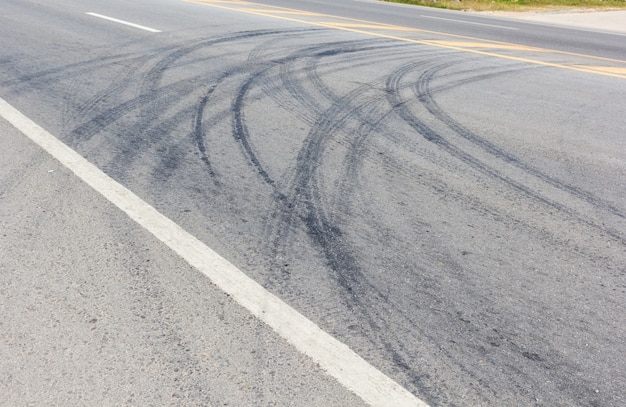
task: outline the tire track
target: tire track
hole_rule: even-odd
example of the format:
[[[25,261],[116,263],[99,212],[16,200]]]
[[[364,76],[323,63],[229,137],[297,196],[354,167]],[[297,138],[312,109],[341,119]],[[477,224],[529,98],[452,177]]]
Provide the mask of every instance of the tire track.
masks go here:
[[[217,174],[207,154],[207,148],[204,140],[205,130],[203,127],[204,112],[211,97],[217,86],[229,76],[229,73],[225,74],[214,83],[200,100],[196,112],[194,119],[194,126],[192,132],[193,137],[196,143],[199,153],[200,151],[201,160],[205,165],[211,179],[216,180]]]
[[[275,186],[275,180],[270,175],[261,162],[251,142],[245,118],[244,108],[245,100],[252,87],[258,82],[262,85],[264,90],[282,107],[293,113],[307,123],[313,121],[313,116],[306,113],[297,113],[304,107],[304,111],[317,110],[321,108],[301,97],[296,98],[303,106],[299,109],[288,99],[279,96],[271,89],[279,89],[279,85],[272,85],[273,81],[267,78],[270,70],[276,67],[288,66],[295,61],[304,58],[320,58],[325,56],[336,55],[344,48],[336,50],[337,44],[330,43],[316,46],[296,51],[286,57],[261,64],[238,89],[232,105],[233,119],[233,135],[241,147],[245,157],[265,183],[271,186]],[[282,70],[281,83],[285,85],[292,94],[300,91],[291,84],[292,80]],[[351,47],[346,52],[356,52]]]
[[[134,137],[118,137],[115,141],[119,152],[116,161],[121,169],[129,166],[147,149],[138,147],[148,141],[154,146],[167,136],[159,127],[159,122],[166,113],[182,101],[182,105],[168,121],[172,123],[185,120],[190,114],[189,107],[184,105],[185,97],[197,91],[199,81],[206,81],[205,74],[200,73],[165,85],[161,84],[164,75],[171,70],[173,65],[189,55],[222,44],[267,36],[272,36],[301,31],[303,30],[267,30],[243,31],[228,36],[201,40],[186,44],[182,47],[178,44],[160,48],[156,51],[138,60],[144,65],[158,57],[141,77],[138,82],[136,95],[121,103],[104,109],[100,109],[101,102],[130,89],[128,85],[137,79],[137,67],[129,68],[125,75],[97,94],[77,109],[77,114],[84,115],[93,109],[98,112],[69,132],[68,137],[73,143],[81,143],[89,140],[96,135],[107,129],[124,117],[128,117],[133,123],[125,128],[125,133]],[[214,174],[214,170],[209,164],[206,146],[199,135],[200,125],[204,119],[203,113],[196,109],[193,132],[201,160],[208,166],[209,174]],[[199,101],[201,107],[205,108],[210,95],[215,88],[210,86],[208,92]],[[213,57],[207,56],[192,62],[197,64],[209,61]]]
[[[309,134],[298,156],[295,179],[285,194],[279,194],[277,213],[272,217],[274,232],[267,235],[273,236],[272,247],[285,249],[290,241],[289,236],[296,224],[303,224],[308,234],[320,249],[339,286],[347,307],[371,328],[368,332],[386,332],[395,331],[396,327],[389,325],[385,317],[389,305],[394,303],[371,284],[365,275],[338,225],[343,222],[335,215],[350,207],[350,190],[342,191],[338,208],[335,204],[332,211],[324,210],[327,205],[322,203],[321,178],[317,173],[327,140],[340,131],[348,133],[352,129],[345,123],[356,118],[358,127],[356,139],[349,142],[352,148],[344,162],[343,186],[349,185],[355,179],[359,164],[368,137],[394,110],[386,109],[385,94],[375,93],[372,97],[363,99],[365,93],[375,90],[377,84],[371,83],[362,86],[351,94],[338,100],[323,114]],[[394,363],[422,394],[434,394],[425,388],[424,379],[415,373],[409,362],[413,356],[402,344],[395,344],[379,335],[371,336],[367,338],[376,347],[383,347]]]
[[[227,79],[251,72],[259,68],[259,62],[264,68],[273,66],[272,63],[259,61],[263,53],[285,40],[284,36],[276,38],[272,38],[255,47],[249,54],[246,62],[242,64],[234,64],[224,71],[216,80],[212,82],[208,89],[200,98],[194,119],[192,134],[203,161],[207,167],[210,176],[215,182],[219,184],[217,179],[218,175],[211,162],[207,153],[206,139],[211,127],[215,126],[219,121],[225,120],[232,115],[230,106],[219,111],[213,111],[210,117],[205,117],[205,112],[209,103],[213,98],[213,94]],[[274,89],[271,90],[267,89],[267,93],[277,93]],[[214,100],[212,106],[220,102]],[[271,98],[279,98],[272,94]]]
[[[431,89],[432,78],[435,72],[429,72],[426,77],[419,79],[413,87],[414,93],[417,98],[427,111],[441,121],[459,136],[478,146],[488,153],[501,160],[531,175],[552,186],[592,205],[607,211],[621,218],[625,218],[626,216],[622,211],[611,204],[602,200],[590,193],[581,189],[565,183],[558,179],[540,171],[540,170],[522,162],[516,157],[468,129],[455,120],[441,108],[435,100],[432,94],[438,90]]]
[[[386,314],[390,305],[402,315],[401,308],[369,282],[338,225],[343,224],[337,214],[350,205],[350,190],[343,187],[353,185],[358,173],[359,163],[354,158],[362,158],[368,135],[373,131],[381,133],[386,118],[397,109],[397,105],[386,110],[375,103],[381,99],[380,94],[357,106],[351,106],[353,110],[345,117],[336,103],[326,112],[335,115],[324,125],[320,125],[318,137],[309,135],[312,139],[300,152],[298,162],[303,163],[291,187],[292,195],[287,193],[289,206],[280,208],[274,223],[283,226],[282,233],[276,233],[273,242],[277,247],[289,240],[289,232],[299,222],[304,222],[307,232],[321,250],[340,287],[348,308],[370,327],[369,332],[395,332],[397,328],[387,322]],[[344,161],[344,183],[338,188],[343,194],[330,212],[322,201],[322,187],[317,173],[324,151],[324,142],[319,139],[340,131],[350,132],[350,127],[344,124],[349,120],[358,118],[361,124],[350,143],[352,149]],[[424,394],[430,395],[432,401],[442,402],[427,385],[427,378],[416,376],[410,362],[416,355],[399,343],[394,343],[371,334],[367,337],[376,347],[381,346],[412,384]],[[456,361],[452,351],[443,347],[439,351],[467,377],[477,380],[482,379],[472,368]],[[530,353],[511,339],[506,339],[506,347],[519,357],[543,362],[542,356]],[[482,80],[504,72],[476,75],[472,78],[459,81],[451,86],[456,86],[476,80]],[[419,335],[434,344],[439,339],[417,329]],[[464,329],[464,322],[450,314],[449,319],[459,325],[459,331]],[[519,382],[515,385],[521,393],[524,389],[524,383]],[[413,321],[412,315],[404,314],[406,321]],[[453,263],[450,268],[462,269],[459,264]],[[583,387],[590,389],[590,384],[580,382]],[[362,101],[361,94],[353,98]],[[429,69],[442,69],[441,65]],[[554,363],[564,363],[561,358]],[[374,88],[371,83],[367,88]],[[371,118],[369,122],[363,118]],[[385,304],[387,308],[377,304]]]
[[[428,389],[422,377],[415,372],[407,361],[407,353],[402,344],[395,344],[383,338],[380,332],[388,332],[391,327],[386,324],[384,307],[390,304],[389,298],[369,283],[343,233],[338,226],[342,223],[334,215],[338,209],[333,207],[332,215],[326,210],[321,195],[321,178],[317,172],[327,143],[335,133],[345,128],[346,122],[369,112],[374,114],[376,103],[382,98],[378,93],[371,92],[374,85],[370,83],[359,87],[337,101],[321,115],[316,124],[309,133],[299,153],[293,179],[287,190],[289,207],[279,209],[274,222],[282,227],[284,232],[275,234],[274,243],[279,247],[288,237],[288,231],[298,222],[303,224],[308,235],[319,249],[340,288],[339,292],[344,298],[345,305],[371,328],[368,332],[375,332],[375,337],[371,335],[367,338],[376,346],[382,346],[396,367],[401,369],[403,373],[422,394],[433,394],[432,389]],[[363,142],[375,126],[367,126],[360,131],[360,138]],[[366,98],[368,92],[375,94]]]
[[[385,295],[369,286],[363,286],[367,280],[362,273],[352,250],[344,240],[340,229],[334,226],[336,221],[324,211],[316,172],[323,154],[325,145],[337,129],[344,127],[347,121],[357,116],[356,112],[366,109],[373,103],[370,99],[358,103],[366,92],[372,92],[372,84],[362,85],[337,102],[324,112],[309,133],[297,158],[293,179],[285,194],[276,181],[263,166],[250,142],[244,112],[245,100],[256,81],[260,82],[274,66],[263,66],[251,75],[240,87],[233,102],[233,135],[241,146],[242,153],[264,183],[273,188],[275,203],[278,209],[273,222],[279,229],[274,235],[273,242],[280,248],[289,231],[297,223],[302,224],[321,252],[339,285],[349,307],[364,312],[369,305],[356,298],[362,296],[371,300],[370,291],[374,291],[373,295],[380,298],[380,304],[389,304],[389,299]],[[408,364],[390,342],[383,341],[387,350],[397,365],[402,367],[417,387],[422,388],[421,378],[416,374],[411,372]],[[383,312],[377,317],[372,317],[373,310],[365,318],[376,332],[386,331],[379,326],[379,321],[384,321]],[[310,56],[312,49],[298,52],[277,62],[285,64],[296,59]],[[338,54],[321,51],[319,57]],[[385,100],[375,93],[373,101]]]
[[[136,59],[140,60],[145,59],[133,52],[128,52],[99,58],[94,60],[83,61],[41,71],[34,73],[24,74],[16,67],[11,70],[21,73],[13,78],[0,82],[0,86],[10,88],[17,94],[21,94],[22,88],[32,88],[39,89],[43,85],[47,86],[51,82],[63,80],[70,76],[75,77],[93,73],[93,69],[98,69],[104,66],[132,61]]]
[[[507,176],[503,175],[491,166],[471,155],[450,142],[411,111],[408,106],[409,100],[401,96],[401,90],[405,87],[402,83],[403,79],[417,67],[412,63],[404,66],[394,72],[386,81],[387,96],[390,105],[393,106],[398,116],[417,132],[421,137],[472,168],[503,184],[544,205],[550,207],[575,219],[580,223],[595,229],[621,243],[626,245],[626,239],[618,232],[611,229],[602,227],[582,217],[570,208],[540,194],[523,184]],[[446,68],[448,64],[444,63],[424,71],[420,76],[416,88],[421,89],[427,86],[437,72]]]

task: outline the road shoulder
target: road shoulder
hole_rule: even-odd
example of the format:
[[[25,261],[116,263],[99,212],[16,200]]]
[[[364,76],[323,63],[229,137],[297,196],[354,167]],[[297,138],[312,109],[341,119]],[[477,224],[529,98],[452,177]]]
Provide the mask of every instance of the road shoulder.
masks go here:
[[[531,11],[527,12],[481,12],[480,15],[492,16],[529,22],[559,26],[571,28],[614,33],[626,34],[626,10],[595,11],[595,10],[570,10]]]
[[[5,122],[0,119],[0,164],[3,170],[0,176],[0,264],[0,329],[0,393],[7,405],[121,405],[176,405],[362,405],[361,401],[341,386],[214,286],[209,281]]]

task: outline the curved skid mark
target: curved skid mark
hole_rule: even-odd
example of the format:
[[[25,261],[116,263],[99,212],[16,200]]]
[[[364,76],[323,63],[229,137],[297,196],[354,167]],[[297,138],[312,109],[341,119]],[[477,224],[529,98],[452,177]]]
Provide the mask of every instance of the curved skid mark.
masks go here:
[[[376,332],[386,331],[394,328],[387,325],[383,309],[374,309],[371,305],[372,298],[379,298],[378,304],[390,304],[389,298],[368,282],[341,231],[336,225],[339,221],[325,213],[322,203],[319,184],[320,180],[317,170],[324,152],[324,145],[338,129],[344,127],[346,121],[362,114],[358,113],[383,99],[378,95],[362,101],[364,93],[371,90],[372,83],[360,87],[345,97],[335,102],[321,117],[316,126],[312,129],[299,154],[294,178],[287,192],[289,208],[279,208],[276,223],[283,228],[275,236],[274,243],[281,244],[281,239],[286,239],[292,224],[296,219],[304,224],[308,234],[319,248],[341,289],[340,293],[346,297],[346,306],[361,317]],[[425,390],[423,379],[412,370],[402,354],[407,354],[402,345],[392,344],[378,336],[376,346],[382,344],[396,365],[401,368],[416,388],[421,389],[423,394],[433,393]],[[369,131],[363,130],[361,134],[364,138],[374,127],[369,125]],[[370,342],[375,343],[375,338],[369,337]],[[355,106],[354,101],[360,101]]]
[[[202,162],[206,165],[208,173],[212,179],[216,179],[216,173],[208,157],[204,140],[203,117],[204,111],[211,95],[218,85],[213,85],[201,99],[198,106],[194,120],[194,127],[192,132],[194,140],[195,140],[200,153]]]
[[[160,57],[142,77],[139,83],[137,96],[99,112],[69,132],[69,136],[74,143],[86,141],[109,127],[124,117],[130,116],[134,124],[124,132],[133,137],[121,137],[116,140],[120,144],[117,149],[124,152],[123,159],[125,166],[130,166],[137,156],[145,153],[145,148],[137,148],[146,141],[153,145],[162,138],[155,135],[164,131],[156,125],[165,113],[197,88],[197,82],[204,77],[200,74],[162,86],[160,85],[163,75],[177,62],[188,55],[214,45],[264,36],[271,36],[286,32],[283,30],[261,30],[240,32],[228,36],[196,41],[181,48],[180,44],[161,48],[145,56],[132,59],[144,63],[156,57]],[[78,109],[82,116],[89,111],[96,109],[108,98],[127,89],[131,81],[132,73],[136,75],[137,69],[128,68],[127,74],[103,91],[91,98]],[[210,165],[203,140],[199,133],[202,128],[203,113],[196,110],[194,120],[194,139],[200,151],[201,160],[208,166],[210,174],[216,174]],[[207,61],[207,56],[191,63],[200,63]],[[200,104],[205,106],[209,99],[200,98]],[[183,107],[179,113],[189,114],[189,110]],[[287,33],[304,31],[299,29],[286,31]],[[141,119],[132,118],[133,114]],[[183,116],[178,116],[183,120]]]
[[[544,205],[551,207],[576,219],[581,223],[599,230],[603,233],[626,245],[626,240],[618,232],[600,226],[582,217],[570,208],[541,195],[527,186],[500,173],[495,169],[452,144],[446,139],[436,132],[422,120],[410,111],[407,105],[408,100],[400,96],[401,83],[405,76],[416,68],[415,64],[407,64],[390,76],[386,84],[389,103],[395,110],[399,117],[403,120],[425,139],[436,145],[442,150],[473,168],[493,179],[498,180],[508,187],[516,190]],[[428,85],[420,85],[420,82],[428,83],[437,72],[448,67],[449,63],[444,63],[424,71],[420,76],[416,86],[420,88]]]
[[[613,214],[622,218],[626,216],[621,210],[600,199],[588,192],[574,186],[567,184],[556,178],[542,172],[536,168],[522,162],[516,157],[498,147],[494,144],[476,134],[462,125],[445,112],[437,103],[432,95],[439,90],[431,88],[431,77],[427,80],[420,80],[414,85],[413,89],[416,96],[429,113],[441,121],[459,136],[473,143],[498,159],[500,159],[549,184],[556,188],[569,193],[575,197],[608,211]]]
[[[274,224],[279,225],[279,229],[275,231],[273,240],[277,247],[288,237],[289,231],[296,220],[304,225],[308,233],[316,243],[330,267],[334,271],[343,293],[351,298],[347,305],[363,313],[374,327],[378,324],[372,316],[373,310],[366,310],[366,305],[358,300],[355,305],[354,298],[361,296],[366,297],[379,296],[383,304],[389,303],[388,299],[380,292],[367,283],[340,230],[334,226],[334,222],[325,214],[322,208],[316,171],[322,156],[325,142],[333,132],[342,127],[346,121],[371,104],[369,100],[353,107],[353,102],[359,99],[364,92],[372,90],[371,84],[361,86],[327,110],[309,134],[298,156],[294,179],[287,195],[279,191],[274,180],[262,166],[248,140],[249,135],[243,112],[245,98],[253,83],[264,75],[273,66],[266,66],[260,68],[241,86],[233,103],[233,125],[235,139],[241,144],[243,153],[265,183],[273,187],[275,200],[278,206],[278,213],[274,218]],[[400,355],[388,342],[386,347],[398,365],[409,368]],[[417,387],[422,387],[419,376],[406,372]],[[285,63],[302,55],[292,55],[279,63]],[[379,94],[374,100],[384,99]],[[374,318],[384,322],[384,318]]]
[[[320,57],[340,54],[342,49],[337,50],[335,43],[320,45],[297,51],[283,58],[273,61],[262,63],[260,67],[244,82],[238,90],[232,105],[233,117],[233,136],[239,143],[242,149],[243,154],[266,184],[274,186],[275,181],[269,174],[260,161],[250,141],[249,132],[245,120],[245,114],[243,110],[245,99],[253,84],[258,81],[263,81],[267,73],[276,66],[281,66],[288,65],[292,62],[302,58],[313,57]],[[308,109],[314,106],[300,98],[299,99],[301,103],[306,103],[305,108]],[[281,98],[279,98],[279,103],[287,103]],[[276,92],[270,92],[270,95],[276,97]],[[355,52],[354,49],[349,49],[348,52]],[[305,120],[312,119],[305,115]],[[292,87],[293,93],[298,91]],[[267,80],[261,83],[267,84]]]
[[[255,79],[271,67],[264,67],[245,82],[243,86],[239,90],[232,106],[233,116],[233,135],[240,145],[245,156],[265,183],[274,187],[274,182],[259,160],[249,141],[249,133],[245,121],[243,109],[244,100]]]
[[[133,52],[128,53],[113,55],[86,61],[65,65],[55,68],[48,69],[40,72],[24,75],[0,82],[0,86],[4,87],[13,88],[13,91],[19,93],[19,86],[30,87],[36,86],[39,82],[46,84],[52,81],[60,80],[70,75],[76,77],[85,74],[93,74],[94,69],[99,69],[107,66],[136,60],[142,61],[152,56],[147,57],[143,54],[139,56]]]

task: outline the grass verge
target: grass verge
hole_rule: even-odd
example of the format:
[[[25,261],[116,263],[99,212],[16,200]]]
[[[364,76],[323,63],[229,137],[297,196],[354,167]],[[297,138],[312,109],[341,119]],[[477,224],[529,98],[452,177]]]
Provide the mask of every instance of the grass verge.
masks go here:
[[[546,11],[574,9],[579,10],[584,9],[595,10],[626,9],[626,0],[384,0],[382,1],[424,6],[457,10],[488,11],[521,11],[544,10]]]

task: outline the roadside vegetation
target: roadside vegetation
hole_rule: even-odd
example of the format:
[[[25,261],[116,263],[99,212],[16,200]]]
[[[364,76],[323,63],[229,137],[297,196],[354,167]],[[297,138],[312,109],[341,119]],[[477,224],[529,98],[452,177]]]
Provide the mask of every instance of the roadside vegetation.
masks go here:
[[[585,9],[594,10],[626,9],[626,0],[382,0],[384,1],[433,7],[458,10],[487,11],[525,11],[540,10],[551,11],[572,9],[581,10]]]

